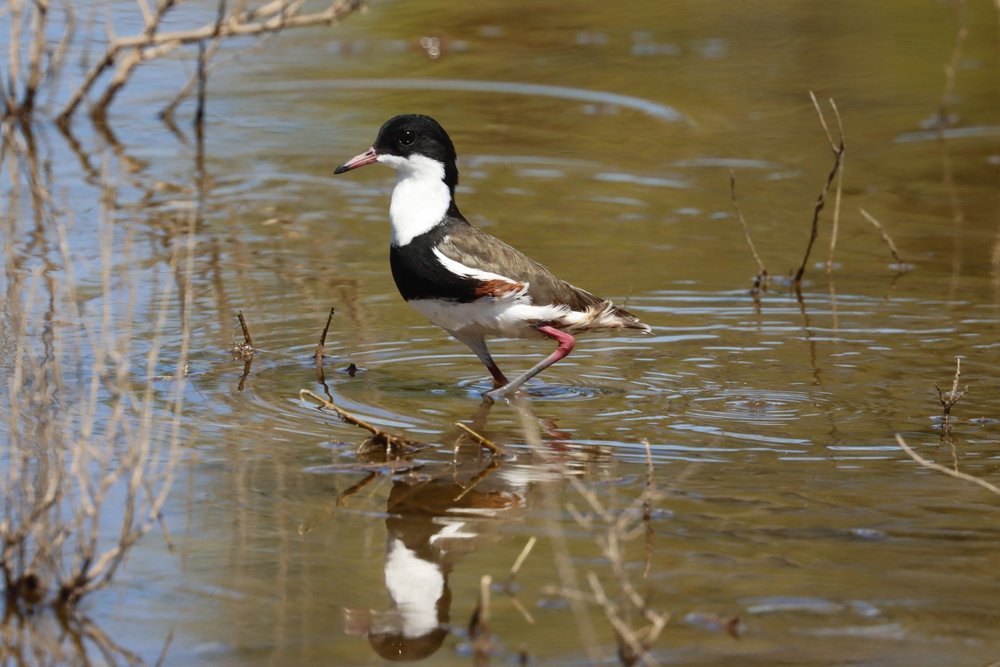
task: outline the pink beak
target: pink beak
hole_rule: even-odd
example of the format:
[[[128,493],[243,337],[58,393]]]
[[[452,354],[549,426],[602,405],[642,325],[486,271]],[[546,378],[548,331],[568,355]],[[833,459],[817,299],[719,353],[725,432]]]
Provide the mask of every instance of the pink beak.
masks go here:
[[[365,152],[354,157],[338,167],[336,169],[334,173],[339,174],[373,163],[377,161],[378,155],[373,146]]]

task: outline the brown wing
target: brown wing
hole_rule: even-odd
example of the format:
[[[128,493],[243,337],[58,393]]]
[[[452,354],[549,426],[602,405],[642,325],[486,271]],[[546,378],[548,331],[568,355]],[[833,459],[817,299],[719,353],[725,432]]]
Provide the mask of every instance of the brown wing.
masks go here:
[[[544,266],[509,245],[469,225],[455,230],[442,239],[436,249],[445,256],[468,267],[506,277],[518,283],[528,283],[528,294],[536,305],[559,304],[567,305],[576,312],[603,305],[605,301],[560,279]]]

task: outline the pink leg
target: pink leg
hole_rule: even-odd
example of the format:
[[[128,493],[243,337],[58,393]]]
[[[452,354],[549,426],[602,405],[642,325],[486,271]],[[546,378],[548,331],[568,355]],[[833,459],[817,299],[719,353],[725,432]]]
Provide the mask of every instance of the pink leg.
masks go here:
[[[558,347],[550,355],[520,376],[498,388],[486,393],[490,397],[495,399],[507,396],[515,392],[526,382],[548,367],[567,356],[573,349],[575,345],[575,338],[568,333],[548,325],[539,325],[537,330],[558,342]]]

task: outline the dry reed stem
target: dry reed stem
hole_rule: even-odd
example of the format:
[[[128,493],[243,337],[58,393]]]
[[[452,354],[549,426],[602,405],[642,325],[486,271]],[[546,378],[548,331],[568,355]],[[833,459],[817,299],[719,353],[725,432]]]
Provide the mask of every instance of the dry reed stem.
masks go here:
[[[908,456],[923,467],[940,472],[954,478],[978,485],[996,495],[1000,495],[1000,488],[978,477],[952,469],[946,467],[926,459],[921,456],[911,448],[899,434],[895,435],[897,443]]]
[[[969,32],[966,22],[966,4],[964,0],[959,0],[960,25],[957,31],[952,51],[949,60],[944,66],[945,80],[940,99],[938,112],[939,128],[951,125],[948,116],[948,107],[949,101],[953,94],[957,77],[957,72],[960,65],[963,46]]]
[[[810,90],[810,97],[818,115],[834,154],[834,162],[814,205],[810,231],[810,236],[803,259],[793,278],[793,284],[797,290],[801,290],[801,282],[814,244],[818,236],[818,229],[820,213],[825,206],[826,194],[840,169],[844,153],[846,149],[839,112],[832,98],[829,102],[838,121],[841,132],[838,143],[834,142],[822,110],[813,92]]]
[[[537,540],[536,536],[531,536],[522,549],[512,566],[504,583],[503,588],[504,592],[509,595],[514,606],[530,625],[535,625],[535,619],[528,609],[521,603],[514,590],[514,580],[520,569],[532,550]]]
[[[42,81],[43,71],[42,61],[47,43],[44,39],[49,7],[49,0],[34,0],[33,5],[34,9],[31,28],[32,38],[29,53],[28,75],[22,100],[20,104],[20,112],[30,114],[35,105],[35,98],[38,88]]]
[[[490,653],[492,649],[492,639],[490,635],[489,628],[491,617],[491,588],[492,579],[490,575],[483,575],[480,580],[479,600],[470,618],[468,630],[472,644],[474,665],[481,666],[490,665]]]
[[[768,271],[756,249],[751,237],[748,226],[738,202],[736,187],[736,179],[734,170],[730,170],[730,181],[731,199],[749,249],[758,267],[758,271],[755,277],[754,286],[752,291],[755,301],[759,306],[759,294],[761,289],[766,289],[768,278]]]
[[[49,194],[50,171],[40,171],[30,127],[23,127],[26,144],[13,148],[25,161],[25,175],[16,163],[9,176],[11,202],[19,200],[22,176],[30,183],[32,208],[39,230],[33,242],[44,243],[52,258],[33,270],[23,301],[4,303],[16,336],[11,375],[3,382],[10,411],[5,517],[0,523],[5,583],[32,581],[41,570],[53,579],[24,591],[43,600],[47,588],[57,592],[57,604],[71,605],[86,594],[108,584],[131,547],[160,520],[179,457],[180,423],[189,329],[190,289],[184,288],[193,271],[194,223],[189,219],[187,245],[177,244],[167,264],[167,273],[177,273],[181,302],[182,338],[172,392],[162,409],[154,391],[168,306],[174,296],[172,280],[161,288],[154,272],[151,288],[154,321],[144,369],[144,382],[136,389],[129,366],[137,297],[136,277],[125,268],[121,276],[112,268],[131,255],[131,232],[125,233],[122,249],[114,247],[114,192],[104,174],[99,233],[101,300],[97,317],[83,310],[75,288],[74,258],[69,245],[67,226]],[[107,527],[106,502],[113,487],[123,487],[125,492],[117,542],[102,548],[99,535],[101,526]],[[44,324],[41,335],[42,357],[32,357],[34,340],[27,323],[35,321],[33,293],[42,282],[47,290],[45,322],[69,322],[68,326]],[[118,285],[124,286],[125,304],[118,321],[126,323],[122,331],[112,317],[111,295]],[[16,259],[8,255],[9,279],[21,284],[26,256]],[[29,377],[36,397],[30,406],[17,400]],[[29,433],[20,427],[21,419],[43,418]],[[49,403],[55,395],[75,392],[73,402]],[[63,372],[64,361],[70,361],[77,385]],[[55,281],[49,276],[61,268],[66,280]],[[67,555],[75,544],[76,558],[69,564]],[[100,646],[101,636],[87,636]],[[12,570],[24,567],[25,577]],[[10,135],[4,135],[4,155]]]
[[[839,223],[842,198],[844,173],[846,168],[844,156],[841,154],[841,164],[837,176],[837,182],[835,190],[834,207],[831,228],[831,236],[826,267],[828,273],[832,271],[834,262],[834,255],[839,234]],[[838,133],[842,140],[844,133],[841,117],[834,101],[831,97],[828,101],[834,111],[838,126]],[[824,128],[832,149],[836,150],[829,132],[824,121]]]
[[[961,374],[961,357],[956,355],[956,367],[951,390],[946,396],[936,384],[935,387],[939,400],[943,408],[943,414],[946,420],[950,418],[951,408],[960,400],[964,397],[965,392],[958,390],[958,385]]]
[[[159,116],[169,127],[176,128],[174,121],[174,115],[179,105],[188,98],[198,85],[204,80],[206,71],[220,67],[223,63],[216,62],[211,69],[207,64],[212,61],[221,47],[224,39],[220,34],[222,25],[225,19],[226,9],[226,0],[219,0],[216,22],[216,32],[210,43],[204,47],[204,53],[199,53],[199,63],[203,65],[204,71],[196,70],[168,104],[160,111]],[[237,60],[240,56],[262,48],[264,41],[263,37],[261,40],[224,60],[226,62]],[[231,10],[232,14],[237,15],[244,12],[248,0],[238,0]],[[199,43],[199,49],[204,45],[203,41]]]
[[[468,435],[480,445],[487,449],[495,455],[503,453],[500,447],[484,436],[475,431],[471,428],[460,422],[456,422],[453,424]]]
[[[238,318],[244,337],[244,343],[252,349],[254,348],[254,343],[242,311],[238,311]]]
[[[595,597],[615,631],[619,641],[619,657],[624,664],[631,665],[641,660],[645,664],[655,664],[648,652],[670,618],[669,614],[654,611],[632,583],[626,565],[622,545],[634,539],[644,532],[649,536],[651,505],[657,494],[652,484],[652,448],[647,444],[647,488],[630,505],[616,514],[604,505],[595,493],[576,478],[570,478],[570,483],[590,507],[592,514],[582,514],[570,504],[566,508],[584,530],[596,532],[595,539],[608,563],[626,605],[623,609],[609,600],[593,571],[587,575]],[[630,615],[632,611],[639,612],[646,624],[636,629],[629,627],[622,614]],[[594,516],[601,519],[603,532],[598,532]]]
[[[540,489],[542,493],[543,501],[551,511],[545,513],[545,530],[551,541],[557,574],[560,582],[559,592],[568,602],[575,621],[575,628],[581,644],[591,663],[600,664],[605,660],[604,651],[597,642],[595,629],[584,600],[572,593],[579,590],[577,574],[572,562],[565,531],[556,518],[561,505],[559,496],[551,484],[542,484]],[[543,444],[537,419],[532,413],[527,403],[515,396],[511,401],[518,412],[525,441],[536,455],[547,465],[565,474],[565,467],[551,457]]]
[[[647,471],[646,488],[643,497],[643,521],[650,522],[652,515],[652,496],[654,492],[654,470],[651,447],[649,440],[644,438],[642,441],[645,450],[647,466]]]
[[[154,664],[154,667],[162,667],[165,663],[168,652],[174,638],[174,628],[171,627],[166,638],[163,646]]]
[[[85,553],[84,564],[72,579],[77,589],[68,591],[65,579],[60,596],[69,594],[69,601],[76,601],[85,594],[109,584],[117,570],[134,544],[146,534],[160,518],[172,484],[174,470],[179,461],[180,416],[183,403],[183,388],[189,341],[190,312],[192,290],[188,287],[182,290],[182,312],[183,328],[180,358],[175,374],[174,395],[171,401],[174,416],[168,436],[167,459],[161,469],[159,488],[154,496],[146,474],[152,463],[152,457],[160,448],[154,446],[154,379],[162,345],[162,336],[155,335],[146,357],[146,383],[138,432],[130,436],[131,427],[128,421],[122,421],[121,428],[126,437],[141,445],[137,448],[130,448],[125,461],[130,467],[121,472],[128,477],[125,513],[118,543],[95,558],[93,548],[96,544],[97,525],[95,520],[91,543]],[[164,330],[167,320],[166,302],[173,294],[173,283],[166,280],[159,297],[160,304],[154,331],[158,334]],[[195,226],[193,216],[188,219],[186,258],[183,274],[189,279],[193,272]],[[138,497],[141,488],[147,495],[148,507],[141,522],[135,523],[139,502]],[[117,476],[117,472],[101,481],[104,485]]]
[[[325,346],[329,328],[335,313],[335,308],[331,307],[324,327],[321,334],[314,356],[315,356],[317,368],[321,367],[325,353]]]
[[[196,108],[193,121],[196,133],[199,138],[199,146],[203,146],[204,123],[207,89],[206,49],[203,41],[198,43],[198,54],[196,71],[197,87]]]
[[[255,353],[255,346],[247,323],[242,311],[238,311],[238,319],[243,335],[243,343],[238,343],[233,345],[232,352],[234,358],[246,362],[247,366],[244,378],[249,371],[249,365],[253,358]]]
[[[508,577],[508,582],[510,582],[517,574],[531,552],[537,540],[536,536],[531,536],[516,559],[510,570]]]
[[[632,629],[622,617],[621,610],[607,595],[597,576],[593,571],[588,571],[587,577],[597,603],[604,611],[607,618],[614,629],[619,642],[619,657],[624,665],[631,666],[639,662],[650,667],[654,667],[659,664],[649,653],[649,649],[659,636],[666,624],[668,618],[657,616],[651,625],[637,631]]]
[[[897,247],[885,227],[873,216],[863,208],[859,208],[860,214],[875,227],[888,247],[897,264],[901,266],[903,262]]]

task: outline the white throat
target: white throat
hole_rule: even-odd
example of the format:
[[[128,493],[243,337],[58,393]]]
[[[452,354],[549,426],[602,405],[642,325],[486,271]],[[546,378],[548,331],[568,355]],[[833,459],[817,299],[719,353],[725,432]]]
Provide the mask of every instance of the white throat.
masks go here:
[[[392,245],[399,247],[407,245],[414,238],[430,230],[442,220],[451,203],[451,193],[444,181],[444,165],[436,160],[416,155],[406,158],[390,155],[380,155],[377,161],[394,169],[397,176],[396,184],[391,197],[390,216],[392,227]]]

